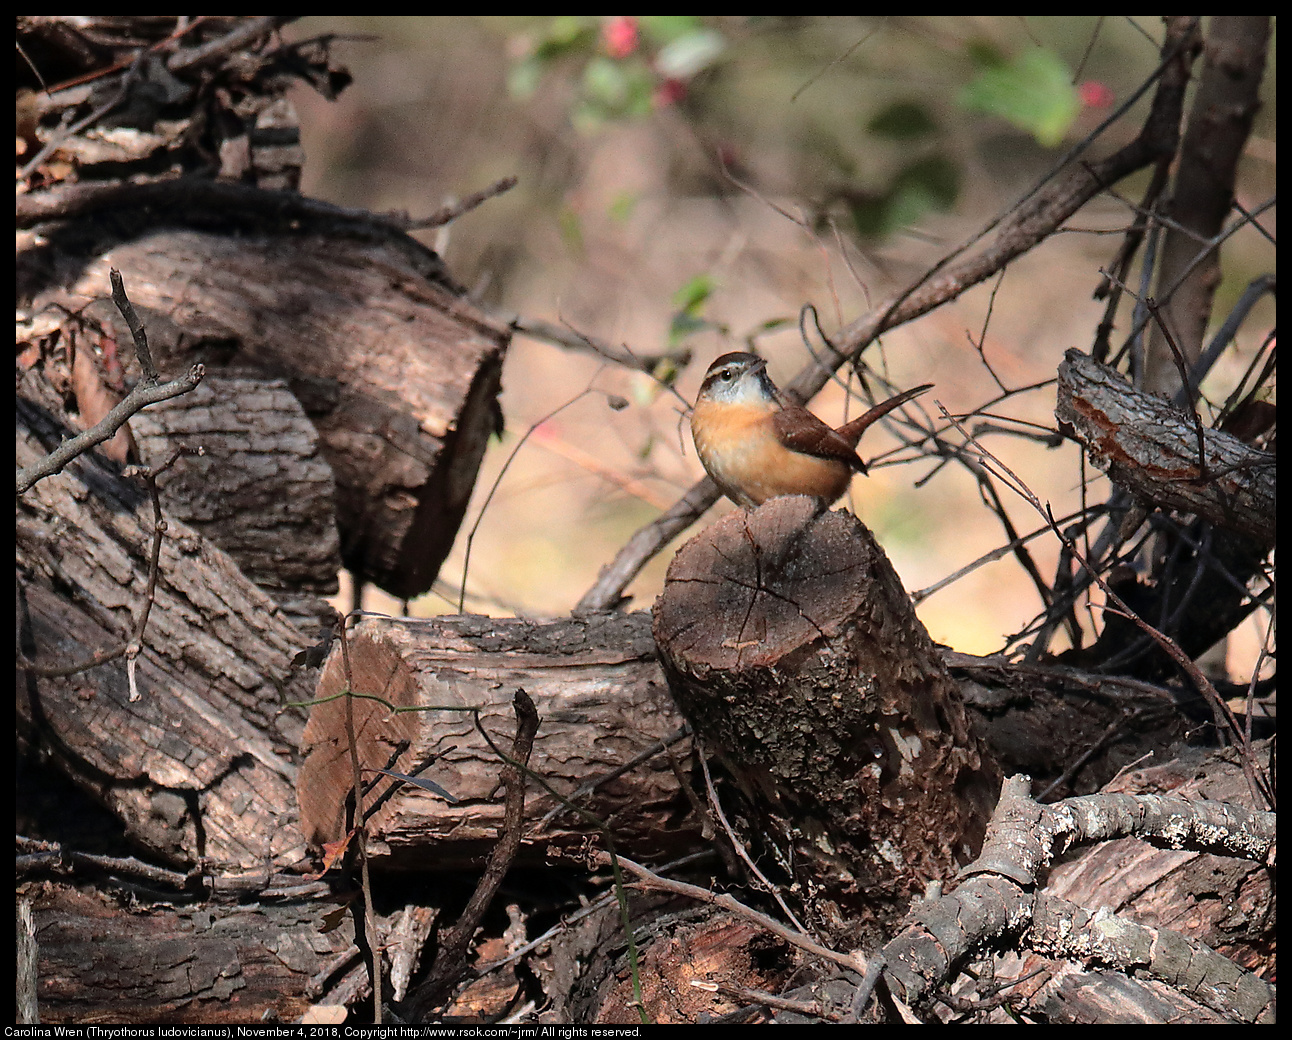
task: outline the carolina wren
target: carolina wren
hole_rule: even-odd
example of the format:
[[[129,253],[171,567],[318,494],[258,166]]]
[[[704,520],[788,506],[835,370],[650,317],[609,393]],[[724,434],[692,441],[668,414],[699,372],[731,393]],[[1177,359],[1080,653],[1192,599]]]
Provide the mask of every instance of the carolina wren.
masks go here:
[[[709,366],[691,415],[693,439],[702,465],[721,490],[735,503],[749,509],[779,495],[809,495],[831,504],[846,491],[853,472],[865,474],[868,468],[854,450],[866,428],[896,408],[933,387],[927,383],[886,400],[836,430],[782,393],[768,377],[765,361],[752,353],[734,352],[719,357]]]

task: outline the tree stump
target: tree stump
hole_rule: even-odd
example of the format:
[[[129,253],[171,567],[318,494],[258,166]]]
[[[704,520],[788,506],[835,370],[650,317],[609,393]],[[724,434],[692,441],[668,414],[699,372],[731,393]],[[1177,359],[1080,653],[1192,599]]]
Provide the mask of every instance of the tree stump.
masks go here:
[[[973,736],[955,685],[890,564],[868,530],[851,513],[821,512],[811,498],[774,498],[755,511],[731,513],[683,547],[669,568],[665,589],[655,605],[653,632],[675,696],[705,749],[718,759],[737,787],[741,837],[780,865],[809,916],[828,929],[890,921],[930,879],[946,877],[974,853],[999,787],[999,772]]]

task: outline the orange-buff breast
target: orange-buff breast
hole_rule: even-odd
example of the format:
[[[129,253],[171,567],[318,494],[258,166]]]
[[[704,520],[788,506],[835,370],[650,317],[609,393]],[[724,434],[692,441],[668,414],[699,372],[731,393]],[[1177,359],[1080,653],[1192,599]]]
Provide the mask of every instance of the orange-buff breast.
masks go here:
[[[777,496],[798,494],[815,496],[832,503],[846,491],[851,477],[851,469],[840,461],[821,458],[791,450],[780,443],[769,421],[771,411],[747,405],[701,401],[693,409],[691,421],[694,442],[705,469],[723,492],[740,506],[753,507]]]

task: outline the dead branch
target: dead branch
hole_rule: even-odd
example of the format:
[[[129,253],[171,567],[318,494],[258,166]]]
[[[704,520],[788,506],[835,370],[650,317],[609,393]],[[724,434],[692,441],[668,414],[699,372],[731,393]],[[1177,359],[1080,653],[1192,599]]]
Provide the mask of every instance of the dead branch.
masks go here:
[[[1251,447],[1230,434],[1210,429],[1201,431],[1203,456],[1199,458],[1199,433],[1189,416],[1156,396],[1133,388],[1125,377],[1076,350],[1069,350],[1059,370],[1059,390],[1055,412],[1062,428],[1083,445],[1092,460],[1116,482],[1147,504],[1199,515],[1219,526],[1240,532],[1271,548],[1276,542],[1277,518],[1276,469],[1274,455]]]
[[[527,766],[540,720],[533,703],[523,689],[517,689],[514,699],[517,727],[509,757],[520,765],[505,764],[502,773],[502,781],[507,790],[505,814],[497,841],[486,862],[485,869],[460,917],[441,939],[434,963],[427,979],[409,999],[414,1020],[422,1020],[436,1007],[440,1005],[451,987],[462,978],[468,946],[518,852],[524,831],[525,776],[521,768]]]
[[[1234,806],[1155,799],[1134,802],[1137,811],[1127,813],[1126,796],[1096,796],[1041,807],[1027,796],[1028,778],[1016,776],[1006,782],[979,859],[960,872],[965,881],[952,893],[916,906],[904,931],[884,946],[890,984],[905,1003],[917,1004],[954,971],[979,941],[1004,935],[1021,936],[1039,952],[1062,953],[1129,970],[1139,969],[1175,985],[1187,977],[1215,979],[1215,989],[1188,984],[1189,994],[1238,1021],[1260,1021],[1272,1015],[1272,991],[1262,980],[1196,942],[1151,932],[1102,912],[1094,914],[1063,901],[1046,903],[1031,890],[1055,854],[1078,845],[1129,832],[1176,849],[1200,837],[1205,844],[1259,860],[1270,852],[1274,835],[1274,815]],[[1085,942],[1058,938],[1072,929],[1087,929]],[[1219,974],[1209,976],[1203,963]],[[1213,821],[1198,828],[1200,819]],[[1038,924],[1037,912],[1047,915]]]
[[[1172,219],[1165,229],[1154,292],[1163,306],[1165,325],[1150,329],[1140,385],[1150,392],[1171,394],[1180,387],[1163,340],[1172,334],[1189,365],[1198,359],[1213,306],[1213,297],[1221,278],[1218,236],[1233,205],[1237,169],[1260,106],[1259,93],[1267,58],[1270,17],[1262,15],[1220,15],[1209,20],[1197,89],[1179,151],[1174,182],[1164,211]]]

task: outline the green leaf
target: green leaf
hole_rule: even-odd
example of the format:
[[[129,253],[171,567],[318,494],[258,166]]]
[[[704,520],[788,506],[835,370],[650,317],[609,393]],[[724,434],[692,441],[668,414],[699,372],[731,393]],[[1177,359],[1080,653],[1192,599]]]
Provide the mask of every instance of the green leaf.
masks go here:
[[[535,47],[534,56],[540,60],[549,62],[570,52],[589,48],[596,44],[597,36],[596,24],[590,19],[578,16],[561,16],[552,19],[546,28],[546,32]]]
[[[698,16],[673,15],[671,16],[641,16],[638,21],[642,32],[655,46],[663,46],[702,27],[703,21]]]
[[[995,43],[980,38],[969,42],[966,49],[970,62],[983,69],[1007,66],[1008,62],[1005,54],[999,49]]]
[[[725,38],[715,30],[705,28],[688,33],[663,46],[656,56],[655,65],[658,72],[665,77],[686,80],[714,63],[726,48]]]
[[[865,236],[883,236],[916,223],[931,211],[943,211],[952,207],[958,197],[960,170],[954,162],[942,156],[934,155],[910,163],[900,171],[886,192],[881,195],[854,199],[850,208],[858,233]]]
[[[622,109],[628,97],[628,83],[623,65],[619,62],[603,56],[595,56],[585,66],[583,77],[583,88],[588,98],[608,111],[614,111]]]
[[[508,93],[514,98],[520,100],[527,100],[535,93],[541,80],[545,64],[533,54],[514,64],[508,71],[506,81]]]
[[[640,193],[625,191],[617,194],[611,201],[608,207],[608,216],[617,223],[627,223],[631,218],[641,198]]]
[[[1023,56],[1005,65],[986,67],[960,92],[958,103],[965,109],[999,117],[1032,134],[1043,147],[1054,147],[1060,143],[1080,110],[1080,96],[1071,81],[1071,73],[1059,57],[1052,52],[1041,48],[1031,48]]]
[[[933,155],[912,162],[902,169],[895,179],[894,186],[898,191],[919,192],[928,199],[931,207],[940,210],[945,210],[953,206],[958,196],[959,182],[959,165],[942,155]]]
[[[524,100],[533,95],[547,69],[566,55],[580,51],[591,51],[597,40],[596,23],[585,17],[561,16],[547,22],[540,37],[527,48],[528,52],[508,70],[507,88],[512,97]]]
[[[651,110],[652,77],[644,65],[636,62],[613,60],[604,56],[596,56],[588,62],[583,72],[584,106],[594,121],[623,116],[638,117],[648,114]]]
[[[712,277],[705,272],[694,277],[674,293],[671,302],[683,313],[693,318],[697,316],[703,305],[712,293],[715,287]]]
[[[654,367],[652,374],[655,380],[667,386],[672,386],[679,374],[678,364],[673,358],[664,357],[659,359]]]
[[[690,335],[711,327],[710,323],[685,311],[674,312],[670,326],[668,340],[670,347],[675,346]]]
[[[797,319],[785,316],[780,316],[767,319],[755,326],[746,338],[751,340],[765,334],[798,324]]]
[[[925,107],[910,101],[901,101],[890,105],[874,116],[867,125],[868,131],[877,136],[899,141],[910,140],[929,135],[936,131],[937,125]]]
[[[572,252],[582,254],[584,250],[584,240],[580,215],[571,206],[565,205],[560,208],[557,215],[557,222],[561,237]]]
[[[877,237],[886,234],[891,230],[886,218],[891,197],[887,194],[881,195],[857,195],[849,201],[848,206],[857,233],[864,237]]]

